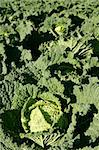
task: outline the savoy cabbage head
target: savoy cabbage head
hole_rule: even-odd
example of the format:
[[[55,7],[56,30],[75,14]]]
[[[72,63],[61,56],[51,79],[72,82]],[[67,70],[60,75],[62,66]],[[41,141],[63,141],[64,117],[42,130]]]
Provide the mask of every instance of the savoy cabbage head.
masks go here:
[[[57,129],[61,128],[62,124],[61,126],[60,121],[59,123],[60,118],[63,118],[63,114],[62,110],[61,105],[58,98],[57,98],[50,93],[47,92],[40,95],[39,99],[40,99],[39,101],[35,99],[30,98],[24,105],[21,112],[21,119],[22,125],[24,129],[25,133],[21,135],[22,139],[24,137],[26,137],[33,140],[35,142],[42,146],[51,144],[57,140],[61,135],[62,134],[58,134]],[[66,125],[67,127],[68,121],[68,120],[69,119],[65,118],[67,120]],[[56,129],[56,134],[55,132]],[[50,132],[50,136],[49,134]],[[47,138],[47,142],[46,140]]]

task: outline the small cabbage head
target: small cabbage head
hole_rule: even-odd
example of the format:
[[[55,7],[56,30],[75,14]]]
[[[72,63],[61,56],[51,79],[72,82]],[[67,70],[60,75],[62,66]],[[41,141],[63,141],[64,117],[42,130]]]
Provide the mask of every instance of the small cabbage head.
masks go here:
[[[64,26],[62,25],[60,25],[55,28],[55,32],[60,35],[62,35],[65,30]]]

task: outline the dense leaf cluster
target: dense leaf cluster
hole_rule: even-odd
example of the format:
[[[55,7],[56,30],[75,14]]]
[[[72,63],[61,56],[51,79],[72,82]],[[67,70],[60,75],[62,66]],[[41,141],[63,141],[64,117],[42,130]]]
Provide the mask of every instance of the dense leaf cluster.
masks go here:
[[[74,150],[99,150],[99,0],[34,0],[0,0],[0,149],[3,150]]]

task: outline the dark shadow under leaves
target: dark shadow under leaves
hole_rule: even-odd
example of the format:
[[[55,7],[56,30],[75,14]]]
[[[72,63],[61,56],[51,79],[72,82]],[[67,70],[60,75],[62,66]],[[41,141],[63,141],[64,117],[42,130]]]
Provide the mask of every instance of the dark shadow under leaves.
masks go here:
[[[61,63],[59,66],[59,64],[55,64],[49,67],[51,74],[53,77],[55,75],[55,71],[61,71],[61,75],[65,75],[70,72],[74,71],[73,65],[72,65],[68,63],[63,63],[65,62]]]
[[[74,83],[70,80],[68,81],[62,81],[62,85],[63,83],[65,88],[64,95],[67,95],[65,96],[70,97],[73,93],[73,88],[75,84],[76,83]]]
[[[75,140],[74,144],[74,148],[82,148],[89,145],[89,143],[90,137],[85,136],[84,132],[86,132],[86,131],[89,127],[91,122],[93,121],[94,113],[97,113],[97,110],[95,106],[93,105],[91,105],[90,108],[85,116],[79,116],[81,115],[77,114],[77,123],[76,128],[74,132],[74,137],[76,137],[79,133],[80,135],[80,139]]]
[[[37,81],[38,82],[35,78],[35,76],[34,78],[32,72],[31,74],[29,73],[22,73],[23,78],[24,76],[23,83],[24,84],[30,84],[28,83],[37,85]]]
[[[69,32],[74,31],[77,27],[81,27],[81,25],[83,22],[85,20],[77,16],[71,15],[69,17],[71,20],[71,25],[73,25],[69,28]]]
[[[46,16],[46,13],[43,13],[39,14],[39,16],[33,16],[33,15],[28,17],[27,19],[33,22],[34,23],[36,28],[38,27],[40,23],[41,23],[45,20]]]
[[[96,39],[92,40],[91,41],[90,39],[89,44],[91,44],[91,46],[93,49],[93,55],[98,57],[99,59],[99,41]]]
[[[89,71],[88,69],[88,74],[92,76],[92,77],[96,77],[96,75],[99,79],[99,67],[92,67],[92,69],[91,67]]]
[[[8,73],[11,68],[11,62],[15,62],[15,63],[17,67],[21,65],[19,61],[20,59],[21,54],[20,50],[16,47],[12,47],[7,45],[5,47],[5,52],[7,57],[6,62],[8,65]]]
[[[19,110],[7,110],[9,111],[5,111],[1,116],[2,122],[2,127],[3,129],[5,134],[9,134],[12,138],[13,136],[13,140],[18,143],[22,142],[20,141],[19,132],[20,134],[23,130],[23,129],[21,125],[21,115],[19,114],[21,114]]]
[[[34,61],[38,59],[41,54],[41,53],[38,49],[41,43],[48,42],[46,41],[54,40],[54,39],[53,35],[48,33],[49,32],[45,33],[38,33],[38,31],[34,31],[30,34],[32,35],[27,35],[25,39],[24,38],[22,45],[23,43],[23,48],[26,49],[31,50],[32,56]]]

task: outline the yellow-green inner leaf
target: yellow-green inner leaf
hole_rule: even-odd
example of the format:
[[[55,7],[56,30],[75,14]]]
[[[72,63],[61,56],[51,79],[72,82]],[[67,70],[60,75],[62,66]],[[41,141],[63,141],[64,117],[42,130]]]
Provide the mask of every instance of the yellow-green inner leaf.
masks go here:
[[[47,122],[44,117],[42,113],[38,107],[37,107],[31,111],[30,119],[29,123],[28,123],[30,127],[30,131],[33,132],[37,132],[46,131],[52,126],[48,123]]]

